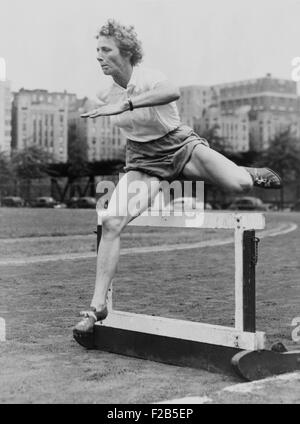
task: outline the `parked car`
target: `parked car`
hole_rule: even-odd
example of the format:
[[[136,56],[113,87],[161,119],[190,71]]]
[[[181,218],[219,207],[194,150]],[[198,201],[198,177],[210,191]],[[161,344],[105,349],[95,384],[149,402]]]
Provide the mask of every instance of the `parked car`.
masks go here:
[[[37,197],[31,204],[31,206],[35,207],[46,208],[54,208],[58,206],[60,204],[52,197]]]
[[[71,197],[67,202],[67,207],[70,208],[76,208],[77,206],[77,205],[79,198],[77,197]]]
[[[25,205],[25,201],[21,197],[13,196],[7,196],[3,198],[2,199],[1,204],[2,206],[11,207],[22,207]]]
[[[196,201],[196,199],[191,197],[181,197],[173,200],[173,202],[171,202],[174,210],[194,209],[203,209],[203,203]]]
[[[178,197],[173,200],[168,204],[163,206],[161,210],[170,211],[183,211],[181,212],[192,210],[203,210],[203,203],[202,203],[191,197]],[[160,208],[160,203],[158,202],[158,203],[153,205],[152,207],[153,209],[158,208]]]
[[[269,206],[267,204],[263,203],[261,199],[254,197],[238,197],[240,198],[236,198],[229,206],[228,209],[231,210],[252,210],[265,211],[269,210]]]
[[[68,203],[68,207],[73,208],[92,208],[92,209],[96,208],[96,199],[93,197],[79,197],[81,198],[72,197]]]

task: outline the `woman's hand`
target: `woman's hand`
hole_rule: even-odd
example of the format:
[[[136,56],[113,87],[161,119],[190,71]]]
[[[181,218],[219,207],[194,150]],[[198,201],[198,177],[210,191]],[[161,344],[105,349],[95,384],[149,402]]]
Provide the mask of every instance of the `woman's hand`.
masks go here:
[[[129,109],[129,106],[127,102],[117,102],[119,103],[112,104],[108,104],[101,106],[98,108],[91,111],[85,113],[80,116],[83,118],[96,118],[102,116],[106,116],[117,115],[122,113]]]

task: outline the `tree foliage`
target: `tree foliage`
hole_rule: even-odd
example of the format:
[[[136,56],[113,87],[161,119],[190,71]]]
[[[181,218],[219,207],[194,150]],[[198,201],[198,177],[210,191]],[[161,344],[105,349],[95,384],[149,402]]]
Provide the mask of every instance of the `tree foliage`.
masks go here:
[[[8,154],[5,152],[0,152],[0,184],[4,184],[11,179],[13,172],[11,166],[10,158]]]
[[[88,175],[88,153],[87,155],[88,148],[86,140],[79,138],[77,133],[75,124],[71,124],[69,127],[68,138],[68,172],[69,178],[74,179],[84,176]]]
[[[53,155],[47,152],[43,149],[37,146],[31,146],[17,151],[13,151],[11,157],[11,168],[13,173],[17,178],[26,179],[30,179],[41,178],[47,176],[48,168],[50,163],[54,161]]]
[[[216,125],[207,129],[201,133],[201,137],[206,138],[209,143],[211,148],[221,153],[226,153],[225,142],[224,138],[219,135],[219,127],[220,126]]]
[[[291,134],[290,129],[287,129],[276,136],[270,143],[269,147],[260,154],[256,162],[256,166],[267,166],[277,171],[285,182],[290,182],[299,180],[300,174],[300,140],[295,137]]]

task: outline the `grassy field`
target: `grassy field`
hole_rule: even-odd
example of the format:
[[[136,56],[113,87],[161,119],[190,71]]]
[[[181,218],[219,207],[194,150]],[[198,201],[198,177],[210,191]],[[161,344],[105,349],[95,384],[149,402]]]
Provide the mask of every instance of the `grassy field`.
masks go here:
[[[206,395],[238,380],[228,376],[199,370],[186,369],[99,352],[84,350],[72,340],[72,327],[77,321],[78,311],[88,306],[94,286],[95,264],[94,258],[68,261],[43,262],[18,266],[2,264],[0,268],[0,316],[6,319],[8,341],[0,345],[1,386],[0,403],[132,403],[153,402],[190,395]],[[191,250],[122,256],[115,282],[115,305],[118,309],[227,325],[233,324],[233,245]],[[58,210],[10,209],[0,208],[0,256],[4,259],[70,252],[86,252],[95,251],[95,212],[90,210]],[[300,249],[300,228],[286,235],[261,239],[257,272],[257,319],[258,329],[268,332],[271,342],[281,340],[290,348],[300,348],[291,339],[291,320],[300,314],[299,265]],[[145,229],[127,228],[122,238],[122,247],[133,247],[188,242],[223,237],[227,237],[227,232]],[[292,213],[267,215],[268,228],[275,227],[283,222],[294,222],[300,225],[300,214]]]
[[[94,229],[95,223],[95,211],[90,209],[60,209],[6,208],[2,207],[0,210],[0,239],[9,238],[21,238],[26,237],[49,236],[82,235],[91,234]]]

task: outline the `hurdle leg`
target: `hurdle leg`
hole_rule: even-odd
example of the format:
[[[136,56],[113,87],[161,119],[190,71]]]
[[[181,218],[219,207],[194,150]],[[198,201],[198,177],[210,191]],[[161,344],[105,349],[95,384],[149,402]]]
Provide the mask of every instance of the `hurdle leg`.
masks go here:
[[[255,236],[255,230],[251,230],[249,231],[244,231],[243,236],[243,330],[249,332],[255,333],[256,329],[256,287],[255,272],[257,260],[257,246],[258,240]]]
[[[235,328],[240,331],[243,331],[244,325],[243,305],[244,301],[243,290],[243,238],[244,231],[241,227],[240,218],[237,218],[237,226],[235,229],[234,238],[235,260]]]
[[[236,274],[236,327],[244,331],[252,333],[256,333],[256,309],[255,294],[256,288],[255,271],[257,260],[257,244],[259,240],[255,236],[255,230],[241,231],[238,229],[235,236],[236,262],[237,269]],[[294,371],[300,369],[300,351],[282,352],[277,352],[275,345],[273,350],[261,350],[257,349],[251,350],[243,350],[234,355],[230,361],[236,373],[244,379],[250,381],[257,380],[268,377]]]
[[[256,317],[255,294],[256,290],[255,285],[255,270],[257,259],[257,240],[254,230],[243,230],[238,221],[238,224],[235,230],[235,327],[237,330],[255,333],[256,331]],[[253,349],[257,349],[257,347],[253,345]]]

